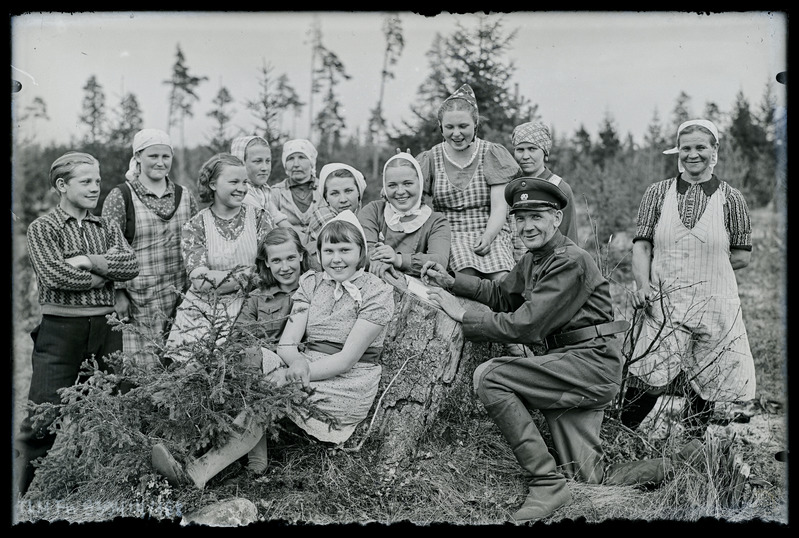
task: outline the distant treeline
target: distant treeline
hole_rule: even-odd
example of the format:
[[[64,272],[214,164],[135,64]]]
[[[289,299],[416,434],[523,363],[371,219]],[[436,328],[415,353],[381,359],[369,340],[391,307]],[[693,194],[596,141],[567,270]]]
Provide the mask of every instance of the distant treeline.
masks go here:
[[[230,142],[237,136],[260,135],[272,145],[272,184],[284,179],[280,147],[294,136],[280,127],[286,114],[296,116],[306,105],[313,120],[311,139],[319,150],[317,170],[329,162],[345,162],[362,171],[368,180],[365,202],[380,196],[382,164],[399,148],[416,154],[441,141],[436,112],[439,104],[462,84],[469,83],[475,91],[481,115],[478,136],[512,149],[509,136],[516,124],[534,120],[547,121],[511,81],[516,67],[504,58],[517,31],[505,32],[502,19],[481,17],[476,29],[458,27],[450,36],[437,36],[428,52],[429,76],[419,87],[409,109],[414,120],[388,126],[383,116],[383,99],[396,90],[392,70],[404,47],[400,18],[387,13],[383,23],[385,46],[383,66],[375,66],[381,76],[380,94],[365,132],[344,137],[347,127],[335,90],[341,80],[350,78],[337,54],[325,47],[318,22],[313,25],[312,89],[306,104],[284,74],[277,76],[266,62],[254,82],[257,97],[242,101],[254,118],[256,127],[247,129],[231,124],[234,92],[222,86],[205,114],[215,120],[212,132],[206,134],[207,144],[190,148],[183,143],[185,118],[194,116],[194,106],[200,104],[195,89],[209,77],[192,75],[178,43],[172,77],[163,83],[169,87],[169,127],[176,151],[170,178],[196,192],[196,175],[202,163],[214,153],[230,150]],[[771,81],[764,81],[763,101],[754,111],[740,91],[729,111],[724,111],[715,103],[707,102],[701,115],[692,111],[689,94],[681,93],[666,121],[655,109],[642,144],[634,143],[632,135],[617,132],[611,113],[607,113],[595,139],[582,127],[574,133],[562,133],[550,122],[554,143],[547,166],[570,183],[576,197],[582,226],[593,225],[596,243],[604,243],[612,233],[632,231],[641,197],[648,184],[676,175],[676,157],[661,154],[674,144],[677,125],[688,119],[703,117],[718,124],[722,136],[717,175],[742,191],[750,207],[758,207],[770,203],[785,182],[778,182],[779,160],[785,157],[785,118],[776,118]],[[84,100],[75,106],[79,127],[70,145],[42,146],[35,135],[24,138],[13,133],[12,150],[15,224],[23,228],[56,202],[46,179],[50,162],[67,150],[88,151],[100,160],[103,183],[98,213],[109,190],[124,180],[130,157],[133,134],[145,126],[136,95],[126,94],[117,107],[109,106],[98,78],[92,75],[84,87]],[[39,98],[16,119],[34,133],[47,130],[46,103]]]

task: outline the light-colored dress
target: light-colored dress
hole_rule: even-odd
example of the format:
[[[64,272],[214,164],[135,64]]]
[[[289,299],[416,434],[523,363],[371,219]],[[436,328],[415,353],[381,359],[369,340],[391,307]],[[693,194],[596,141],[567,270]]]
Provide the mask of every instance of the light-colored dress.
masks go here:
[[[271,213],[277,211],[283,213],[287,218],[302,240],[306,239],[309,225],[311,217],[315,210],[318,206],[325,203],[315,188],[312,191],[312,200],[306,211],[302,212],[295,202],[289,184],[289,179],[287,178],[282,181],[271,186]]]
[[[251,185],[248,190],[242,203],[251,205],[269,212],[275,226],[279,226],[284,221],[288,219],[286,215],[276,209],[272,202],[272,194],[270,185],[256,186]]]
[[[476,138],[478,156],[474,163],[458,174],[467,174],[468,182],[452,182],[448,176],[443,152],[445,141],[416,157],[425,178],[426,187],[424,191],[432,193],[432,209],[444,214],[451,226],[452,242],[450,253],[450,268],[455,271],[471,268],[485,274],[508,271],[514,266],[513,249],[510,220],[506,212],[503,226],[491,245],[489,253],[484,256],[476,255],[474,248],[485,231],[491,212],[491,186],[504,185],[521,173],[521,169],[507,149],[500,145]]]
[[[258,243],[273,226],[270,215],[249,205],[242,205],[241,211],[231,219],[220,219],[208,208],[201,210],[184,228],[182,248],[188,274],[199,266],[204,266],[211,270],[227,271],[239,266],[255,266]],[[172,358],[189,359],[188,353],[177,354],[172,350],[181,344],[196,341],[204,337],[210,328],[207,316],[213,319],[223,337],[228,333],[244,302],[245,289],[221,295],[215,300],[207,292],[199,292],[191,286],[179,306],[167,343]]]
[[[730,236],[725,226],[723,205],[727,202],[722,189],[717,189],[710,198],[702,215],[692,228],[686,227],[679,214],[675,179],[666,192],[654,237],[650,284],[657,295],[663,287],[665,319],[658,299],[646,309],[646,316],[636,343],[629,372],[649,385],[660,387],[672,381],[681,371],[685,372],[693,388],[703,399],[711,401],[732,401],[753,399],[756,388],[755,369],[743,319],[736,278],[730,262]]]
[[[369,348],[381,348],[394,310],[394,293],[392,287],[373,274],[366,272],[351,281],[360,289],[362,303],[357,303],[348,293],[344,293],[337,301],[334,297],[335,281],[323,279],[323,272],[309,271],[300,278],[299,286],[293,297],[292,315],[307,311],[307,322],[304,339],[304,343],[321,342],[343,345],[357,320],[362,319],[384,327],[371,344]],[[312,417],[291,416],[292,420],[305,431],[319,440],[339,444],[344,442],[351,436],[358,424],[366,418],[376,396],[382,371],[381,366],[375,362],[360,360],[349,371],[324,380],[311,382],[310,386],[314,392],[311,399],[318,408],[336,418],[339,426],[332,429],[328,423]],[[264,350],[264,372],[268,372],[277,367],[285,366],[276,354]],[[312,363],[329,355],[318,351],[306,350],[304,353]]]

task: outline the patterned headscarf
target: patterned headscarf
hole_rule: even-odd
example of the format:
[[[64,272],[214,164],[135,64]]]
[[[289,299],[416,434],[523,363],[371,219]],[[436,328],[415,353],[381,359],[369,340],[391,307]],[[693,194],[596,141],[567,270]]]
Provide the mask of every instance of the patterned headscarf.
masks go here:
[[[363,174],[359,171],[351,166],[343,163],[329,163],[322,167],[319,176],[319,180],[317,186],[318,193],[320,199],[324,199],[324,192],[325,182],[332,173],[338,170],[347,170],[353,175],[357,187],[359,191],[359,199],[362,199],[367,186]]]
[[[444,101],[441,106],[448,101],[455,99],[462,99],[468,102],[474,109],[477,114],[478,108],[475,95],[471,87],[467,84],[463,84],[462,86],[446,99]]]
[[[534,145],[539,148],[544,152],[545,156],[549,156],[552,144],[552,138],[548,126],[541,122],[528,122],[516,126],[512,134],[511,141],[513,146],[526,142]]]
[[[167,145],[173,151],[169,135],[165,132],[159,129],[142,129],[134,135],[132,143],[133,156],[129,162],[129,168],[125,175],[128,180],[132,180],[139,175],[138,161],[135,158],[136,153],[148,147],[155,145]]]
[[[263,138],[259,136],[247,136],[235,138],[232,142],[230,153],[239,158],[243,162],[245,162],[245,155],[246,149],[250,142],[256,139],[263,141],[265,147],[270,148],[268,142]]]
[[[429,218],[432,213],[432,209],[426,205],[422,206],[423,188],[423,175],[419,163],[411,154],[404,152],[400,152],[388,159],[383,169],[383,191],[385,194],[385,178],[389,163],[397,159],[402,159],[412,163],[419,181],[419,194],[414,207],[404,213],[398,212],[388,200],[384,210],[384,220],[389,228],[394,231],[406,233],[412,233],[419,229]],[[410,220],[402,221],[402,217],[414,217]]]
[[[307,157],[311,162],[312,175],[315,176],[316,162],[318,152],[311,142],[306,139],[295,139],[286,142],[283,146],[282,155],[282,163],[285,169],[288,156],[294,153],[301,153]]]
[[[679,154],[679,137],[681,132],[686,128],[693,125],[697,125],[708,129],[716,139],[717,144],[720,143],[720,139],[718,130],[714,123],[708,120],[702,119],[696,119],[683,122],[678,128],[676,138],[677,142],[674,148],[663,151],[663,154]],[[711,158],[710,168],[711,172],[718,162],[718,150],[715,150]],[[678,169],[680,173],[684,172],[684,167],[678,158]]]

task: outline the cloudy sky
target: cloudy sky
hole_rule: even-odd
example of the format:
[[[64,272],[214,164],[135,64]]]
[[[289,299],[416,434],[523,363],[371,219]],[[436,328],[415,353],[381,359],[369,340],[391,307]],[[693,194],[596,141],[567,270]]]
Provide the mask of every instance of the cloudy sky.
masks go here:
[[[168,85],[179,44],[191,75],[209,77],[198,89],[199,100],[186,124],[186,143],[192,145],[207,141],[213,121],[206,116],[220,87],[225,86],[235,99],[234,127],[250,132],[255,122],[243,102],[257,98],[259,72],[264,64],[271,66],[274,76],[285,74],[304,101],[309,98],[311,48],[308,33],[314,18],[320,22],[323,44],[338,55],[351,79],[337,87],[349,132],[365,129],[369,111],[377,102],[383,55],[382,12],[167,12],[29,13],[11,16],[11,77],[22,83],[22,90],[12,94],[12,112],[17,118],[37,96],[45,101],[50,121],[21,125],[20,135],[35,127],[39,140],[65,142],[81,133],[78,119],[86,82],[93,74],[105,90],[107,106],[115,109],[124,93],[135,93],[143,112],[145,127],[167,128]],[[629,133],[639,142],[656,111],[666,124],[680,92],[688,94],[693,114],[700,117],[707,102],[715,102],[724,113],[730,111],[738,93],[742,91],[754,109],[760,105],[767,84],[771,82],[778,106],[785,106],[785,87],[775,81],[776,74],[787,69],[787,18],[784,13],[752,12],[701,14],[682,12],[514,12],[490,16],[501,17],[506,31],[519,30],[506,59],[514,61],[520,92],[537,105],[540,117],[562,134],[571,134],[582,126],[594,135],[606,116],[611,118],[622,137]],[[450,35],[458,23],[467,29],[476,27],[476,14],[426,16],[400,11],[405,47],[386,90],[386,115],[390,124],[412,119],[409,106],[431,69],[426,56],[436,34]],[[303,115],[285,124],[295,138],[308,136],[307,106]]]

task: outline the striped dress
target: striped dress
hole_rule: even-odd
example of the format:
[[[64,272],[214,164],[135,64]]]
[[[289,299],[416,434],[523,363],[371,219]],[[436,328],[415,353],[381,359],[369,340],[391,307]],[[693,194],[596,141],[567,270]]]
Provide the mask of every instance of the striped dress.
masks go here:
[[[455,271],[471,268],[485,274],[508,271],[514,266],[513,249],[510,220],[506,212],[503,226],[491,245],[489,253],[482,257],[474,253],[474,247],[484,232],[489,219],[491,206],[491,185],[507,183],[517,174],[518,166],[506,150],[504,151],[517,168],[507,167],[505,171],[514,170],[504,176],[487,178],[486,157],[488,150],[501,147],[476,138],[478,155],[472,177],[466,185],[460,187],[453,183],[447,176],[443,146],[447,142],[442,142],[431,149],[433,168],[432,202],[434,210],[444,214],[451,226],[452,244],[450,251],[450,268]]]
[[[685,372],[694,390],[705,400],[714,401],[750,400],[755,396],[756,382],[754,364],[742,315],[736,277],[730,263],[730,233],[725,225],[727,199],[726,188],[719,188],[708,198],[701,214],[691,228],[687,227],[680,212],[675,180],[671,180],[664,198],[653,238],[653,258],[651,268],[651,285],[656,294],[663,294],[662,304],[657,298],[648,308],[638,336],[629,372],[649,385],[659,387],[670,383],[681,371]]]

